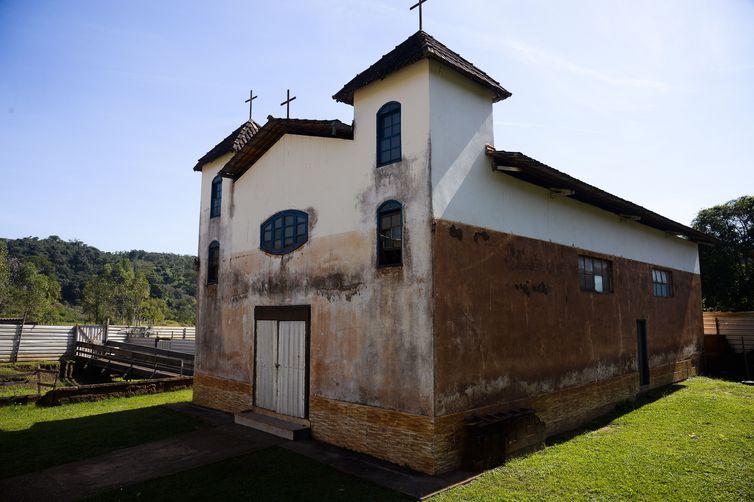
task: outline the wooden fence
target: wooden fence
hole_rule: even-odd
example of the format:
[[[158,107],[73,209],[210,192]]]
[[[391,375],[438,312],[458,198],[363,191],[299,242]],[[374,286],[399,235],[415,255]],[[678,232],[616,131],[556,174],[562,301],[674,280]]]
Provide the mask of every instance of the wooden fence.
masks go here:
[[[704,334],[722,336],[736,353],[741,353],[745,351],[754,350],[754,312],[704,312]]]
[[[706,372],[713,374],[743,376],[748,379],[754,376],[754,318],[754,312],[704,312],[704,352]]]
[[[17,324],[0,324],[0,362],[32,361],[36,360],[57,359],[62,356],[72,354],[77,340],[77,331],[83,336],[79,337],[94,343],[101,343],[105,340],[136,343],[154,346],[155,340],[159,336],[158,348],[192,353],[196,332],[194,327],[154,327],[150,328],[114,325],[76,325],[58,326],[34,324],[21,325]],[[175,345],[165,346],[165,343],[175,342]]]

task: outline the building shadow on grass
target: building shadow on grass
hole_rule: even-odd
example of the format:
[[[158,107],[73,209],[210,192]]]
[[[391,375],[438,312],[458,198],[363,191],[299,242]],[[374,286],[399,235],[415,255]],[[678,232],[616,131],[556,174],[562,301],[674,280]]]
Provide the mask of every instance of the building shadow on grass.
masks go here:
[[[39,414],[39,419],[26,429],[9,431],[0,424],[0,478],[7,478],[86,458],[97,456],[114,450],[161,439],[176,434],[201,428],[204,424],[198,419],[169,410],[161,406],[156,406],[116,412],[95,414],[82,417],[56,419],[55,411],[67,408],[16,407],[18,414],[23,414],[26,408],[30,414]],[[40,410],[48,410],[43,415]]]
[[[680,384],[671,384],[641,394],[634,399],[622,402],[616,405],[613,409],[577,428],[551,437],[546,440],[546,445],[551,446],[566,442],[573,438],[582,434],[600,429],[608,425],[615,420],[644,406],[659,400],[685,388],[685,386]]]

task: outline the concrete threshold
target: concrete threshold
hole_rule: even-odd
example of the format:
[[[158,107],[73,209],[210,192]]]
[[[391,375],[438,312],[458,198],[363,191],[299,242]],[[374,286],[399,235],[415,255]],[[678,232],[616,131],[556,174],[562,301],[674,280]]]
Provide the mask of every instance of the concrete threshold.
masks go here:
[[[307,439],[310,434],[310,427],[290,422],[269,416],[256,413],[252,411],[248,411],[235,414],[234,419],[235,423],[241,425],[265,432],[272,435],[292,441]]]

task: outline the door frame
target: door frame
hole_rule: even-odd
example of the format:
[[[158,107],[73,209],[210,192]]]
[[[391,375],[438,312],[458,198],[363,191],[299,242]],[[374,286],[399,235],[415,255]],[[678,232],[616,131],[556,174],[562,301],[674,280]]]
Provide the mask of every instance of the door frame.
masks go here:
[[[257,408],[257,388],[256,384],[257,362],[257,321],[305,321],[305,352],[304,413],[304,419],[308,419],[309,415],[310,371],[311,362],[310,358],[311,318],[311,305],[294,305],[292,306],[255,306],[254,311],[254,339],[253,344],[254,354],[252,382],[252,403],[255,409]],[[272,414],[288,417],[280,414],[264,409]],[[297,417],[291,417],[291,419],[297,419]]]

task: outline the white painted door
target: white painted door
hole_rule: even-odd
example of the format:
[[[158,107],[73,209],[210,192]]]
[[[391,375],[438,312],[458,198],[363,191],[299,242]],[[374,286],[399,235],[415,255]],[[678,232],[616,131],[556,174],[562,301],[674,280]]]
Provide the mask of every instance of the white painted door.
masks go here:
[[[277,321],[263,320],[265,321],[257,321],[256,337],[257,335],[256,352],[256,405],[265,409],[274,410],[275,406],[275,397],[277,392],[276,385],[276,370],[275,366],[278,357],[277,352]]]
[[[257,336],[256,405],[281,414],[305,418],[306,380],[306,321],[270,321],[257,321]]]

